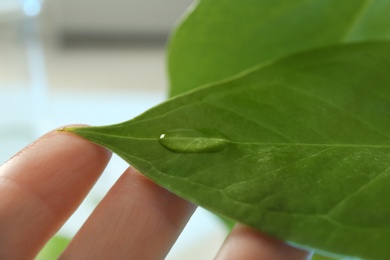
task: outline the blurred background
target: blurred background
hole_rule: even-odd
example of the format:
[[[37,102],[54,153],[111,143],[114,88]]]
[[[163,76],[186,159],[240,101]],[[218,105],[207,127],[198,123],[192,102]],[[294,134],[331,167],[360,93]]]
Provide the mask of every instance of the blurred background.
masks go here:
[[[49,0],[0,0],[0,164],[4,163],[13,154],[47,131],[64,125],[79,123],[94,125],[103,125],[121,122],[131,118],[166,99],[168,86],[165,70],[165,48],[169,33],[173,27],[193,1],[189,0]],[[212,259],[222,242],[227,232],[222,223],[206,211],[199,209],[196,213],[170,253],[167,259]],[[96,205],[127,166],[121,159],[114,157],[103,175],[84,203],[60,231],[59,235],[69,238],[73,236]]]

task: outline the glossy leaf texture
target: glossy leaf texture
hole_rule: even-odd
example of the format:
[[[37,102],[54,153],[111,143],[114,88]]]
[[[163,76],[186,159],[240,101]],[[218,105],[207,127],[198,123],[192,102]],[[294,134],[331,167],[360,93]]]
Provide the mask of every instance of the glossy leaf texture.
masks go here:
[[[340,43],[390,39],[390,1],[386,0],[268,0],[243,0],[238,2],[231,0],[201,0],[182,22],[172,35],[169,46],[168,66],[171,96],[179,94],[203,85],[225,79],[258,64],[275,60],[298,52]]]
[[[148,177],[177,194],[214,212],[251,226],[277,237],[301,246],[335,254],[374,259],[387,259],[390,255],[390,202],[390,77],[390,42],[343,45],[298,54],[281,60],[265,67],[259,67],[228,81],[199,89],[172,99],[127,122],[110,126],[65,129],[112,150]]]

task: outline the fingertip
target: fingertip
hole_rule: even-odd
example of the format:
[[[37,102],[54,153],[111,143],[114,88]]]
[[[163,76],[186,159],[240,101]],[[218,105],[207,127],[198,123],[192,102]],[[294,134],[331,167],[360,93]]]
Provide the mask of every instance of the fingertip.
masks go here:
[[[13,161],[17,158],[22,155],[27,151],[37,149],[37,147],[41,147],[40,143],[47,142],[47,140],[57,140],[52,145],[44,146],[49,152],[54,151],[57,147],[57,151],[62,148],[73,147],[74,150],[78,147],[81,148],[81,152],[87,155],[91,155],[102,156],[102,161],[108,161],[112,155],[111,151],[103,147],[93,143],[73,133],[68,130],[80,127],[87,127],[87,125],[79,124],[74,124],[72,125],[68,125],[53,129],[42,136],[36,140],[26,146],[18,152],[8,160],[3,163],[0,167],[0,171],[1,167]],[[55,145],[61,140],[63,145]],[[43,150],[40,151],[43,152]]]
[[[307,259],[309,253],[305,251],[292,247],[277,239],[271,237],[249,227],[239,224],[237,224],[229,235],[218,253],[216,259],[220,260],[237,259],[265,259],[282,260],[286,259],[295,260],[303,260]]]
[[[0,241],[5,242],[0,245],[0,258],[7,256],[7,259],[31,258],[40,248],[58,229],[74,211],[85,197],[105,168],[111,156],[111,152],[106,149],[73,134],[52,130],[25,148],[0,167],[0,188],[2,196],[0,198]],[[18,248],[20,244],[25,245],[22,250]],[[32,242],[30,237],[35,237]]]
[[[82,227],[63,254],[61,259],[73,259],[77,256],[81,258],[122,259],[163,259],[187,222],[194,210],[195,206],[164,189],[142,175],[133,168],[129,168],[118,180]],[[154,250],[145,250],[145,244]]]
[[[51,135],[56,136],[54,135],[65,136],[71,140],[77,142],[83,143],[85,149],[89,149],[100,154],[101,154],[109,159],[111,158],[112,154],[112,152],[106,148],[102,146],[96,144],[78,135],[73,132],[74,129],[84,127],[88,127],[88,125],[80,124],[71,124],[73,125],[68,125],[57,128],[51,131],[44,136],[45,137],[46,135],[51,136]]]

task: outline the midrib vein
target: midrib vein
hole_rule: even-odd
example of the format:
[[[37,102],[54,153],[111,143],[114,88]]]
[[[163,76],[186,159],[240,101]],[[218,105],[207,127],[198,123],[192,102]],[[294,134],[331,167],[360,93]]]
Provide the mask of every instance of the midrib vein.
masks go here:
[[[365,148],[386,149],[390,149],[390,145],[364,144],[330,143],[329,144],[323,143],[302,143],[268,142],[246,141],[235,141],[227,139],[217,138],[208,138],[214,140],[218,140],[225,141],[232,144],[243,145],[248,145],[271,146],[301,146],[320,147],[339,148],[343,147],[348,148],[348,147],[353,148]],[[117,138],[140,141],[158,141],[160,137],[136,137],[121,135],[108,134],[104,133],[100,133],[89,131],[82,131],[85,133],[87,132],[92,135],[98,135]],[[189,139],[193,139],[190,136]],[[180,137],[182,139],[184,138]]]
[[[231,143],[243,145],[252,145],[273,146],[301,146],[320,147],[339,148],[343,147],[348,148],[348,147],[353,148],[374,148],[378,149],[382,148],[386,149],[390,149],[390,145],[380,145],[360,144],[334,144],[314,143],[270,143],[250,142],[240,142],[228,141]]]

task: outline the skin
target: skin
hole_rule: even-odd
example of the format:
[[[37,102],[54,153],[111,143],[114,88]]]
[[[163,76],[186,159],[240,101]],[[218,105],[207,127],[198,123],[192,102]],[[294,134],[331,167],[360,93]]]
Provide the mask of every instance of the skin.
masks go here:
[[[32,259],[73,213],[100,176],[111,157],[110,152],[79,137],[68,133],[51,131],[21,151],[0,167],[0,259]],[[60,259],[163,259],[166,255],[196,208],[193,204],[178,197],[147,179],[132,168],[128,168],[122,175],[94,211],[63,253]],[[264,259],[268,260],[289,259],[307,259],[307,252],[294,248],[243,225],[237,225],[228,237],[217,255],[215,259]]]

